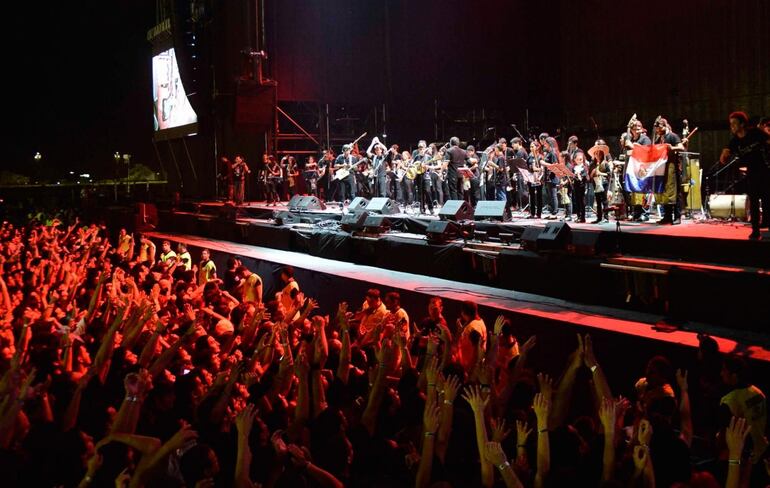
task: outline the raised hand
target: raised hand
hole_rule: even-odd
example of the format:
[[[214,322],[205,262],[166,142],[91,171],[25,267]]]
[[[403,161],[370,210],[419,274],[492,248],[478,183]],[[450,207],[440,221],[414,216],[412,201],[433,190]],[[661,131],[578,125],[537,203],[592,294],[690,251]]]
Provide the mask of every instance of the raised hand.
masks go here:
[[[193,430],[191,426],[185,422],[183,422],[183,425],[180,430],[175,433],[167,442],[171,448],[172,452],[176,450],[184,447],[188,442],[196,440],[198,437],[197,431]]]
[[[551,406],[551,401],[542,393],[537,393],[535,396],[533,405],[538,425],[538,430],[547,429],[548,427],[548,418]]]
[[[650,423],[647,419],[643,419],[640,423],[638,429],[638,440],[641,445],[647,447],[649,446],[653,432],[652,427]]]
[[[553,382],[549,375],[544,373],[537,373],[537,380],[540,387],[540,392],[549,400],[551,400],[553,396]]]
[[[578,344],[576,350],[571,354],[570,359],[570,368],[577,368],[584,363],[584,345],[583,338],[580,334],[576,334]]]
[[[510,429],[506,429],[506,420],[502,417],[498,418],[491,418],[492,435],[491,440],[499,443],[506,439],[510,433]]]
[[[530,352],[536,345],[536,336],[534,335],[526,340],[522,345],[520,349],[521,354],[526,354]]]
[[[454,375],[450,375],[445,379],[443,383],[444,387],[444,402],[453,402],[456,397],[460,387],[460,381],[459,377]]]
[[[587,368],[591,368],[598,364],[594,354],[591,336],[588,334],[586,334],[584,340],[584,362]]]
[[[500,466],[507,462],[507,458],[504,452],[500,443],[495,441],[490,441],[485,444],[483,451],[483,455],[485,460],[491,463],[496,466]]]
[[[637,471],[640,472],[646,468],[649,461],[649,449],[647,446],[635,445],[633,453],[633,460]]]
[[[687,377],[688,379],[688,374],[687,370],[678,369],[676,373],[676,381],[679,388],[681,392],[688,392],[688,384]]]
[[[599,409],[599,418],[603,427],[605,435],[607,435],[614,432],[616,420],[616,405],[614,400],[609,398],[604,398]]]
[[[472,385],[466,387],[462,396],[469,404],[474,412],[477,414],[482,414],[488,403],[490,397],[485,397],[482,393],[480,387],[477,385]]]
[[[730,423],[725,432],[725,438],[728,449],[730,459],[740,459],[746,438],[750,430],[750,425],[745,418],[741,418],[733,416],[730,421]]]
[[[254,404],[248,403],[244,409],[236,415],[235,424],[239,434],[243,436],[247,436],[250,434],[256,413],[256,408]]]
[[[494,335],[496,336],[500,334],[503,326],[505,322],[505,318],[503,315],[499,315],[496,319],[494,325]]]
[[[310,462],[311,457],[309,451],[304,447],[300,447],[294,444],[288,444],[287,449],[292,461],[297,467],[306,466],[311,463]]]
[[[517,445],[524,445],[527,439],[532,432],[532,428],[530,428],[527,422],[518,420],[516,422],[516,441]]]

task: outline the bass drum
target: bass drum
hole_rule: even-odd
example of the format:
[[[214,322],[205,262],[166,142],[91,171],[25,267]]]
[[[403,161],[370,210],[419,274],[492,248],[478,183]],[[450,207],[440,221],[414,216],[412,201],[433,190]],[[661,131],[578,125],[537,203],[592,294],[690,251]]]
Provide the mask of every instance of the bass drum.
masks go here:
[[[747,221],[749,217],[749,200],[746,194],[724,194],[720,195],[709,195],[709,210],[711,218],[720,218],[727,219],[733,216],[738,220],[743,221]]]

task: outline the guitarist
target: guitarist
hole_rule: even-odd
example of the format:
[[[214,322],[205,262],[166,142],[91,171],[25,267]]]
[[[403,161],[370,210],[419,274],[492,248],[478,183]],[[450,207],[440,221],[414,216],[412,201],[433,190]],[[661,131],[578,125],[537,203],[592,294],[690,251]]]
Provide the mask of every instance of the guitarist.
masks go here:
[[[417,193],[417,197],[419,202],[420,214],[425,213],[425,206],[426,202],[431,215],[434,212],[431,191],[432,180],[428,171],[427,165],[432,162],[430,154],[424,146],[418,146],[418,153],[413,157],[413,162],[416,166],[416,174],[414,183]]]
[[[746,164],[747,170],[748,195],[750,202],[752,231],[748,239],[756,240],[760,238],[760,228],[770,228],[770,135],[758,128],[748,126],[748,115],[743,112],[734,112],[729,115],[730,130],[733,136],[726,147],[722,151],[719,162],[725,164],[733,157],[737,157],[741,162]],[[763,216],[762,222],[760,222],[760,199]]]
[[[344,178],[336,181],[338,192],[342,202],[346,200],[353,200],[356,196],[356,181],[354,173],[352,169],[354,164],[358,163],[358,158],[351,153],[352,147],[349,143],[342,147],[342,153],[336,159],[334,165],[335,172],[341,169],[351,170],[349,174]]]

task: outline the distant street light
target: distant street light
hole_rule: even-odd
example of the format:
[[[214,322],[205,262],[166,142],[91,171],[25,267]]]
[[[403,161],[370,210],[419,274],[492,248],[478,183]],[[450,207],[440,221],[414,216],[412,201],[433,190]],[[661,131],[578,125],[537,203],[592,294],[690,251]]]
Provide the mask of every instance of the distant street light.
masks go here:
[[[38,162],[42,159],[42,156],[40,152],[36,152],[34,156],[35,161]]]

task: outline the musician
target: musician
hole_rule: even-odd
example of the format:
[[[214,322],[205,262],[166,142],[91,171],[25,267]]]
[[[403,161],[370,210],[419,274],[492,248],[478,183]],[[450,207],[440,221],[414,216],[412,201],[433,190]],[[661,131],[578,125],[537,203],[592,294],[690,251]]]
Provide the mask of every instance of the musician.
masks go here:
[[[669,224],[673,225],[682,223],[680,215],[681,209],[679,205],[680,201],[679,193],[681,190],[681,170],[678,152],[684,150],[684,146],[679,136],[673,132],[666,119],[659,116],[654,126],[655,132],[654,144],[666,144],[668,148],[668,158],[666,166],[666,181],[664,191],[662,195],[656,195],[656,202],[664,205],[664,217],[657,223],[662,225]]]
[[[314,155],[309,155],[306,161],[304,171],[308,193],[320,198],[318,181],[321,176],[319,172],[319,167]]]
[[[318,182],[319,196],[320,198],[323,193],[322,198],[327,201],[332,194],[332,178],[334,174],[333,167],[334,167],[335,157],[333,151],[329,148],[324,151],[318,165],[319,169],[319,178]]]
[[[444,169],[446,151],[446,147],[439,148],[433,143],[429,146],[428,150],[435,162],[429,165],[429,170],[427,173],[431,180],[431,193],[430,198],[436,203],[442,205],[445,201],[445,197],[448,193],[445,176],[446,172]]]
[[[338,193],[342,201],[354,199],[356,195],[356,189],[355,168],[352,166],[357,163],[359,159],[351,153],[353,147],[349,144],[347,144],[342,147],[343,153],[337,156],[334,165],[335,172],[341,169],[348,169],[350,172],[344,179],[336,180]]]
[[[557,194],[560,181],[559,177],[551,171],[547,169],[545,182],[547,199],[546,202],[550,205],[551,213],[548,219],[555,219],[559,211],[559,207]],[[557,141],[553,137],[547,136],[541,148],[543,157],[541,162],[546,168],[550,165],[556,164],[561,161],[561,157]]]
[[[366,151],[367,156],[369,157],[371,166],[370,171],[370,179],[373,180],[372,191],[374,197],[384,197],[388,196],[387,187],[387,172],[391,159],[392,153],[375,135]]]
[[[754,240],[760,239],[760,228],[770,228],[770,134],[758,128],[748,126],[748,115],[743,112],[734,112],[729,115],[730,130],[733,136],[720,155],[720,164],[727,163],[731,156],[746,164],[747,170],[748,195],[750,202],[752,231],[748,238]],[[760,200],[763,216],[760,223]]]
[[[429,172],[432,169],[427,166],[431,163],[431,153],[427,149],[420,151],[418,149],[418,154],[414,157],[413,161],[415,165],[416,173],[414,181],[414,186],[416,190],[420,213],[425,213],[426,202],[431,215],[434,211],[432,193],[432,181]]]
[[[608,182],[608,178],[612,169],[607,160],[604,150],[591,151],[593,154],[593,162],[589,173],[593,186],[596,208],[596,218],[592,224],[608,223],[607,212],[607,206],[608,202],[607,198]],[[598,139],[596,146],[602,146],[604,141]]]
[[[462,181],[457,172],[460,167],[464,166],[467,156],[467,152],[458,146],[460,142],[458,137],[452,137],[449,144],[450,146],[447,152],[448,160],[449,158],[447,169],[447,178],[449,194],[449,199],[454,200],[460,199],[461,193],[460,189],[461,187]]]
[[[479,173],[479,157],[476,152],[474,146],[470,145],[466,148],[467,158],[464,166],[473,173],[472,177],[463,182],[464,198],[467,201],[475,208],[476,205],[480,197]]]
[[[400,182],[398,179],[398,171],[401,166],[402,161],[401,160],[402,157],[397,144],[393,144],[389,149],[389,164],[386,170],[387,182],[387,196],[395,200],[398,193],[398,186],[400,186]]]
[[[646,132],[641,121],[635,119],[634,117],[628,129],[628,131],[622,139],[623,143],[623,147],[629,156],[635,144],[644,145],[649,145],[652,143]],[[629,199],[629,203],[632,207],[632,220],[636,222],[648,221],[649,217],[643,206],[645,195],[640,193],[631,193]]]
[[[585,196],[588,179],[588,170],[585,163],[585,154],[582,150],[578,149],[572,153],[573,165],[571,169],[575,175],[572,181],[572,206],[576,211],[576,223],[586,223],[585,217],[586,213]]]
[[[500,201],[507,201],[506,205],[510,207],[510,202],[508,196],[508,188],[510,188],[510,171],[506,155],[508,148],[503,144],[498,142],[493,153],[493,157],[491,161],[494,165],[495,170],[494,174],[495,196],[495,200]]]
[[[511,170],[515,176],[516,190],[516,202],[519,209],[524,209],[524,202],[528,194],[528,189],[521,175],[516,168],[512,167]],[[526,161],[528,158],[528,154],[520,137],[515,137],[511,140],[511,144],[515,159],[520,159]]]
[[[540,152],[541,145],[538,142],[533,140],[530,145],[530,154],[527,159],[529,170],[533,177],[534,182],[528,183],[529,198],[530,204],[530,216],[527,218],[536,218],[540,219],[542,215],[543,200],[542,183],[545,169],[541,164],[541,160],[542,156]]]
[[[279,189],[283,183],[283,169],[274,156],[268,154],[266,167],[267,177],[266,185],[267,191],[266,190],[267,205],[277,205],[280,201]]]
[[[569,156],[569,161],[574,161],[575,152],[582,151],[578,145],[579,140],[576,135],[572,135],[568,138],[568,142],[566,150]]]
[[[298,163],[295,157],[291,155],[282,157],[282,166],[286,177],[288,198],[290,198],[298,193],[298,186],[300,174]]]
[[[242,156],[238,155],[234,158],[233,171],[233,176],[235,184],[235,204],[239,205],[243,204],[245,196],[245,186],[246,174],[252,173]]]

